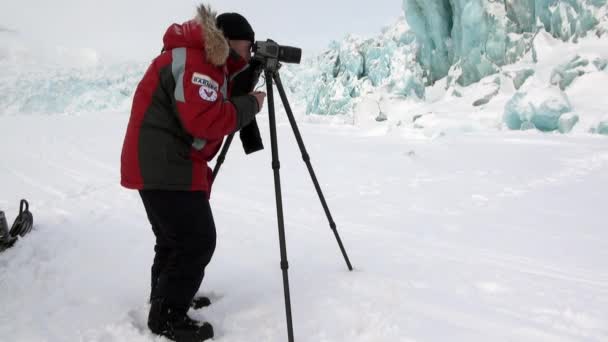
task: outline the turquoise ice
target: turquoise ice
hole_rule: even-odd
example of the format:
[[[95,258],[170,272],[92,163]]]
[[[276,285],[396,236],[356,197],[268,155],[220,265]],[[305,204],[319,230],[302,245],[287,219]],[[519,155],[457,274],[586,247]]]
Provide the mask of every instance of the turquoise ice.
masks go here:
[[[593,58],[577,55],[568,62],[558,66],[553,71],[551,77],[551,84],[558,85],[563,91],[572,84],[575,79],[586,74],[586,73],[604,70],[608,62],[604,59],[597,57]]]
[[[560,127],[560,119],[564,113],[571,112],[572,108],[569,100],[566,94],[556,87],[544,88],[535,87],[526,92],[524,91],[517,92],[506,104],[503,119],[508,128],[514,130],[535,128],[541,131],[554,131],[560,129],[566,132],[570,130],[579,119],[571,116],[563,119]]]
[[[419,98],[424,98],[425,90],[423,68],[416,62],[416,47],[413,43],[415,39],[414,34],[397,25],[385,30],[381,36],[373,39],[364,39],[354,36],[349,36],[340,42],[333,42],[325,53],[308,60],[302,66],[289,66],[291,84],[295,83],[294,92],[300,94],[306,102],[306,113],[323,114],[343,114],[351,112],[358,97],[379,88],[385,88],[396,96]]]
[[[501,66],[515,62],[531,49],[531,42],[535,34],[542,29],[563,40],[575,40],[585,35],[599,24],[600,8],[606,5],[607,0],[498,0],[494,1],[482,0],[403,0],[403,6],[408,23],[416,35],[416,40],[419,45],[418,58],[429,76],[427,84],[447,76],[451,66],[459,63],[463,71],[458,80],[461,85],[468,85],[498,71]]]
[[[94,66],[82,68],[48,68],[43,71],[42,67],[32,66],[28,68],[15,69],[12,64],[0,63],[0,73],[3,77],[0,81],[0,113],[12,114],[21,113],[29,114],[50,113],[70,113],[93,112],[108,110],[129,110],[133,93],[145,70],[145,65],[138,63],[126,63],[103,66]]]

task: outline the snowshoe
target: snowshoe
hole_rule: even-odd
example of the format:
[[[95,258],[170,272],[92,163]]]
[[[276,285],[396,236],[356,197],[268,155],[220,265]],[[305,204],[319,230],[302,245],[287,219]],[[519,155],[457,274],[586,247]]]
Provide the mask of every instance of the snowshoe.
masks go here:
[[[20,206],[20,212],[9,232],[8,226],[4,212],[0,211],[0,252],[13,246],[17,239],[24,236],[31,231],[33,224],[33,217],[29,209],[29,204],[26,200],[22,200]]]

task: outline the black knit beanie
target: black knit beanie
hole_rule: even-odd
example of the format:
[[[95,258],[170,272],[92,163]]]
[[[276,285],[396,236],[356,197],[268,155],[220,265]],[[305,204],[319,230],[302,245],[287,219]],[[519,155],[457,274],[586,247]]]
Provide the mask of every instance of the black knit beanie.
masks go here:
[[[237,13],[223,13],[216,18],[217,27],[223,31],[225,37],[231,40],[247,40],[254,44],[255,38],[255,34],[251,26],[247,20],[241,15]]]

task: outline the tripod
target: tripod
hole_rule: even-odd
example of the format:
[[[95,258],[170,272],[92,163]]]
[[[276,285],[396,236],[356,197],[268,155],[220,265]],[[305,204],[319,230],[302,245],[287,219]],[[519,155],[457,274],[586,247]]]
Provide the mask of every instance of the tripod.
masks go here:
[[[280,266],[282,271],[288,334],[288,342],[294,342],[294,337],[292,319],[290,293],[288,275],[288,266],[283,213],[282,196],[280,178],[280,166],[276,126],[276,121],[274,104],[273,79],[276,84],[284,107],[304,161],[305,162],[326,215],[348,268],[351,272],[353,270],[347,254],[344,247],[314,171],[311,164],[309,157],[282,84],[278,71],[281,66],[276,59],[270,59],[266,61],[264,68],[267,89],[272,158],[272,167],[274,174],[274,180],[281,260]],[[213,178],[215,179],[224,160],[234,136],[232,133],[227,139],[217,161],[213,174]]]

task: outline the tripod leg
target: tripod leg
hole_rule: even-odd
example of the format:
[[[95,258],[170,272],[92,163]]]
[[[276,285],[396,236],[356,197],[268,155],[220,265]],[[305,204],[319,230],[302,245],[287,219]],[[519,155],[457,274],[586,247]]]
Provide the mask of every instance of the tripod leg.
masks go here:
[[[224,161],[231,144],[232,141],[234,137],[235,133],[231,133],[226,140],[218,157],[215,167],[214,167],[212,179],[214,181]]]
[[[277,215],[280,245],[281,263],[285,299],[288,333],[288,338],[289,342],[294,342],[289,284],[288,275],[288,267],[284,223],[281,188],[280,177],[280,163],[279,159],[274,101],[272,78],[270,71],[265,71],[267,85],[268,107],[270,128],[272,157],[272,166],[274,174],[275,193],[276,201]]]
[[[336,224],[333,219],[312,166],[305,146],[286,95],[278,72],[273,75],[283,104],[296,139],[304,161],[306,164],[312,180],[332,230],[334,234],[349,270],[352,271],[353,269],[347,254],[337,230]]]

